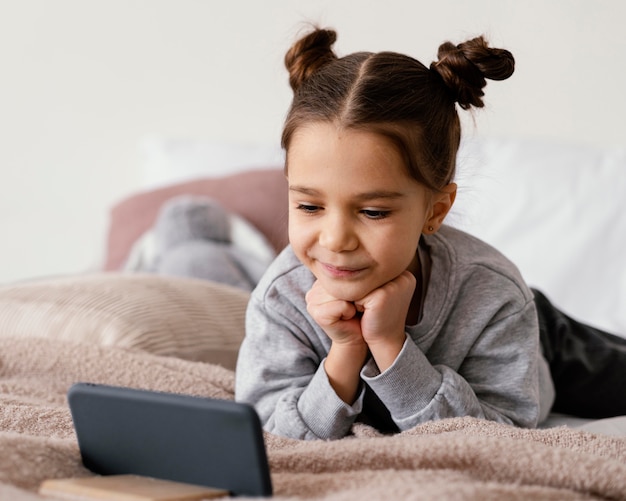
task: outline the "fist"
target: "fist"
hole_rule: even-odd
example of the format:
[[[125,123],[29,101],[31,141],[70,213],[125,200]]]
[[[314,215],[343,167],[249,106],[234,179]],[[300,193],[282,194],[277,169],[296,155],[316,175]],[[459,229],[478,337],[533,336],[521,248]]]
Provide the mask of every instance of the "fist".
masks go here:
[[[338,299],[330,295],[321,285],[319,281],[316,281],[306,295],[307,310],[316,322],[331,339],[334,343],[345,344],[363,344],[364,342],[361,332],[360,320],[356,305],[351,302]]]
[[[361,333],[366,343],[370,345],[389,340],[404,341],[406,320],[416,285],[416,280],[412,273],[404,271],[401,275],[371,292],[362,299],[355,303],[356,310],[362,312],[361,323]]]

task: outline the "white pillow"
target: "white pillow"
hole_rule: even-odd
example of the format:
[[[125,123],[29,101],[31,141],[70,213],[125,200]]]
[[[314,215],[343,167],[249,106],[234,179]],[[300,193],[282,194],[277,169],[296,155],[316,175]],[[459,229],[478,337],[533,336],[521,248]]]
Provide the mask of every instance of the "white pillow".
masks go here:
[[[151,189],[203,177],[216,177],[234,174],[238,172],[271,167],[281,167],[284,163],[284,153],[278,144],[227,143],[207,140],[145,137],[139,145],[140,155],[142,159],[142,188]]]
[[[458,157],[458,195],[448,222],[494,245],[518,265],[529,284],[539,288],[560,307],[574,317],[626,337],[626,148],[598,148],[547,142],[491,139],[464,141]]]

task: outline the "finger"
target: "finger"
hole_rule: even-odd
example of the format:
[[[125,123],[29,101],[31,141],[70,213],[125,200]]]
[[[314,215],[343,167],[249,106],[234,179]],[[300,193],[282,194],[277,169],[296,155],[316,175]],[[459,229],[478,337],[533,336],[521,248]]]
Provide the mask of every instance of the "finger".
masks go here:
[[[361,312],[374,307],[379,304],[384,303],[395,298],[410,298],[413,294],[417,283],[416,279],[412,273],[405,270],[402,274],[371,292],[366,296],[355,303],[357,310]]]
[[[412,273],[406,270],[397,278],[398,282],[398,285],[402,288],[411,292],[411,295],[414,291],[417,283],[416,277]]]
[[[311,304],[307,305],[307,309],[313,318],[320,326],[325,327],[331,326],[340,322],[352,320],[356,314],[356,308],[350,303],[343,301],[335,300],[335,301],[318,304]]]
[[[321,285],[317,280],[311,288],[305,295],[305,299],[307,303],[321,303],[333,301],[338,299],[329,294]]]

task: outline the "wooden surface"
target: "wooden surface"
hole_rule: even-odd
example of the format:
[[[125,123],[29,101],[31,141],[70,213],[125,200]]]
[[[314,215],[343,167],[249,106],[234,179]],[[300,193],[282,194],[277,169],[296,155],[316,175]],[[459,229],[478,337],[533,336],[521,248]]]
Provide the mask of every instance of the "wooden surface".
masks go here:
[[[84,500],[137,501],[190,501],[223,497],[229,495],[228,491],[200,486],[133,475],[112,475],[104,476],[58,479],[50,479],[43,482],[39,490],[40,494],[61,499],[77,501]]]

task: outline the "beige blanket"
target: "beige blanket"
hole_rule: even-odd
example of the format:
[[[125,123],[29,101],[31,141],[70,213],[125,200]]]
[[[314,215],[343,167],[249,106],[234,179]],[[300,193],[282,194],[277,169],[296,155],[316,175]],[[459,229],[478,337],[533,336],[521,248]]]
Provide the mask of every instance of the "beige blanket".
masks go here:
[[[561,428],[546,430],[523,430],[469,418],[428,423],[393,437],[381,437],[367,427],[355,427],[355,436],[333,442],[302,442],[265,435],[276,499],[370,500],[513,499],[626,499],[626,439]],[[36,491],[42,480],[49,478],[91,475],[81,464],[64,393],[73,382],[86,381],[229,399],[233,397],[234,373],[218,366],[122,349],[40,339],[8,339],[0,339],[0,499],[22,500],[42,500]]]

